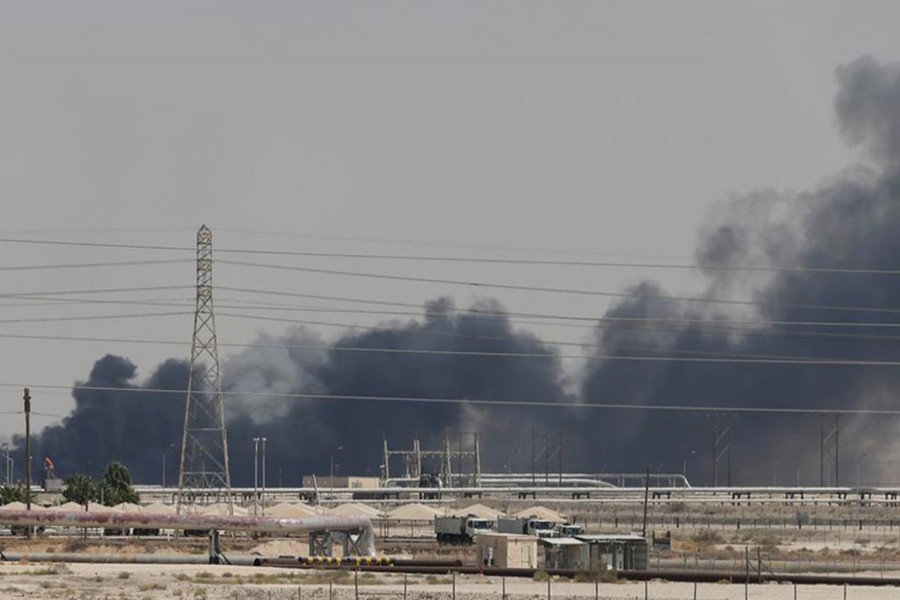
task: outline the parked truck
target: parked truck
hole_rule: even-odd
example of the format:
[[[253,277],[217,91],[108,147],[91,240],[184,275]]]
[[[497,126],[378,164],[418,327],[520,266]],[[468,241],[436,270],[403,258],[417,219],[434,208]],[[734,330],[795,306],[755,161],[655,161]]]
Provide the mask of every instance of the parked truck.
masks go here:
[[[556,537],[573,537],[584,534],[584,529],[581,525],[569,524],[558,524],[555,529],[556,531]]]
[[[540,519],[536,517],[520,518],[504,518],[502,517],[498,519],[498,532],[543,537],[557,537],[556,523],[549,520]]]
[[[478,534],[491,532],[493,525],[493,521],[471,515],[458,517],[453,516],[447,517],[435,517],[434,526],[437,541],[441,544],[473,544]]]

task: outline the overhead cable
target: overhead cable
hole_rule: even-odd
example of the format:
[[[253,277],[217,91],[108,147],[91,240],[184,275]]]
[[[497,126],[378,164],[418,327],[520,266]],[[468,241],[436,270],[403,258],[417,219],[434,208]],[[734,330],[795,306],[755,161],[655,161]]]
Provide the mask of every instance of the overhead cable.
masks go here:
[[[332,252],[293,250],[272,250],[252,248],[226,248],[216,248],[216,254],[232,254],[303,257],[310,258],[332,258],[366,260],[491,264],[547,266],[598,267],[640,269],[658,269],[769,272],[896,275],[900,274],[899,269],[873,268],[788,266],[699,264],[625,261],[571,260],[543,259],[521,259],[490,257],[441,256],[435,255]],[[3,237],[0,243],[68,246],[119,249],[131,249],[186,252],[195,252],[195,247],[184,246],[124,243],[24,239]]]
[[[227,397],[245,397],[295,399],[300,400],[353,401],[430,404],[473,405],[507,407],[520,407],[564,408],[580,410],[614,409],[619,410],[687,412],[804,414],[817,415],[826,414],[900,416],[900,409],[845,408],[811,407],[804,408],[769,406],[741,406],[664,404],[589,403],[543,400],[529,401],[402,396],[388,396],[275,392],[259,392],[224,390],[220,393]],[[144,395],[155,394],[182,397],[187,393],[187,389],[152,388],[78,385],[73,386],[49,384],[28,384],[0,382],[0,387],[20,388],[25,387],[36,390],[61,391],[67,393],[80,390]]]

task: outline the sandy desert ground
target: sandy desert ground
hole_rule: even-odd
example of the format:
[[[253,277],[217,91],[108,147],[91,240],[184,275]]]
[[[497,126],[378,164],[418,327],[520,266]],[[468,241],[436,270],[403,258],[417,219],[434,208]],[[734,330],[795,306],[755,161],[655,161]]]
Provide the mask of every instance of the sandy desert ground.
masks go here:
[[[135,565],[79,564],[36,565],[8,563],[0,565],[0,599],[25,598],[39,600],[135,600],[192,599],[327,600],[329,573],[251,567],[187,565]],[[404,598],[402,576],[360,574],[358,597],[352,573],[335,579],[332,600],[350,600],[358,598],[367,600]],[[550,586],[551,598],[599,598],[620,600],[645,598],[645,585],[641,583],[592,584],[555,581]],[[850,587],[834,586],[797,586],[796,598],[803,600],[886,600],[900,597],[898,588]],[[445,577],[409,576],[406,598],[410,600],[449,600],[453,598],[450,579]],[[456,579],[456,597],[460,600],[484,600],[502,597],[502,583],[499,579],[474,576],[461,576]],[[646,591],[650,599],[679,600],[695,598],[693,584],[650,582]],[[507,597],[516,600],[539,600],[547,597],[547,582],[506,580]],[[744,585],[700,584],[696,590],[696,598],[706,600],[737,600],[745,598]],[[795,588],[791,585],[769,584],[749,587],[748,598],[759,600],[794,599]]]

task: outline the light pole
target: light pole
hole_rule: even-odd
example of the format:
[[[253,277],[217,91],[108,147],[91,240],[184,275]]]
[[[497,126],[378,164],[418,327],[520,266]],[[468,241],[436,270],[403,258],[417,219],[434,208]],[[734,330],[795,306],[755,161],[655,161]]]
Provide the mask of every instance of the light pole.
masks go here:
[[[262,445],[262,491],[261,512],[264,516],[265,512],[266,479],[266,437],[261,437]]]
[[[335,477],[335,469],[334,454],[332,454],[330,458],[330,487],[333,488],[335,487],[334,479]],[[343,449],[341,445],[336,448],[336,452],[340,452]]]
[[[682,475],[685,481],[685,485],[687,482],[687,467],[688,457],[684,457],[682,463],[683,461],[683,464]],[[696,454],[696,450],[691,449],[693,450],[690,450],[690,457],[692,457]]]
[[[2,443],[2,449],[5,455],[5,484],[10,487],[11,484],[10,462],[9,451],[9,443]]]
[[[165,489],[166,483],[167,459],[168,450],[174,448],[174,443],[163,449],[162,458],[162,470],[161,487]]]
[[[260,437],[255,437],[251,439],[254,443],[254,491],[253,495],[254,501],[254,514],[256,515],[258,511],[258,504],[257,500],[258,490],[258,453]]]

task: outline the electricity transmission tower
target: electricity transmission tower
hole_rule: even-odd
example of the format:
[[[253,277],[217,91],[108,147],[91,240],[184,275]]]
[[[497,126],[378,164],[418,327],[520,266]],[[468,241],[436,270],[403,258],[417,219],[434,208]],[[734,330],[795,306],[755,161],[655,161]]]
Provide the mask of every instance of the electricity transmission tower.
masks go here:
[[[188,390],[186,402],[177,503],[177,514],[189,513],[198,497],[204,494],[217,494],[222,496],[229,515],[233,514],[228,452],[213,305],[212,266],[212,231],[204,224],[197,232],[197,273],[196,302]]]

